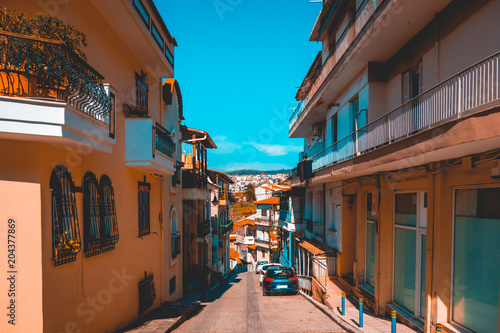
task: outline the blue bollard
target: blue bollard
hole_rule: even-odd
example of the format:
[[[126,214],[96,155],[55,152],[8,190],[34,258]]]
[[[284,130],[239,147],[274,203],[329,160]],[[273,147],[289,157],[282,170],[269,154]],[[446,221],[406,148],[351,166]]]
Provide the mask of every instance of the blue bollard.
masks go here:
[[[394,309],[391,313],[391,333],[396,333],[396,316],[397,318],[396,312]]]
[[[359,327],[363,327],[363,298],[360,298],[359,301]]]
[[[344,315],[345,315],[345,292],[342,292],[342,301],[341,314]]]
[[[441,333],[442,331],[443,326],[441,324],[437,324],[436,327],[436,333]]]

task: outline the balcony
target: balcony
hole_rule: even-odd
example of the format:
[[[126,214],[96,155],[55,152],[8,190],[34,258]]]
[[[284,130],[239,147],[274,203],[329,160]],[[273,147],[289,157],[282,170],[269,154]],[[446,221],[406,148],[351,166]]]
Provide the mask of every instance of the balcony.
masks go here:
[[[174,175],[176,168],[174,157],[175,157],[175,145],[169,132],[154,120],[150,118],[127,118],[125,121],[125,157],[126,165],[146,172],[162,175]]]
[[[394,143],[423,131],[438,127],[445,123],[476,113],[500,106],[500,52],[468,68],[417,96],[388,113],[331,145],[312,157],[312,170],[315,172],[321,169]]]
[[[176,258],[181,252],[181,235],[179,232],[175,234],[172,234],[171,247],[171,255],[172,259]]]
[[[269,248],[269,240],[267,240],[256,238],[255,240],[255,244],[259,246]]]
[[[203,174],[200,170],[187,169],[183,169],[182,174],[182,184],[183,188],[196,189],[206,190],[207,188],[207,176]]]
[[[261,217],[259,218],[255,218],[255,225],[264,226],[269,227],[271,225],[271,221],[270,218],[266,217]]]
[[[435,18],[436,14],[443,10],[450,2],[450,0],[437,0],[425,2],[378,0],[365,0],[360,3],[351,19],[343,31],[338,31],[340,38],[335,38],[336,42],[330,45],[322,56],[323,61],[319,69],[314,62],[311,68],[296,96],[297,100],[302,101],[303,106],[297,103],[289,123],[289,136],[295,138],[306,138],[313,124],[325,120],[324,116],[328,111],[329,102],[334,100],[343,89],[359,74],[359,70],[371,62],[387,61],[408,42],[409,38],[413,37]]]
[[[114,122],[109,120],[115,114],[113,109],[110,113],[111,102],[102,82],[103,76],[60,42],[16,34],[0,32],[0,139],[44,142],[86,152],[111,152],[114,144]]]
[[[252,236],[246,236],[238,234],[236,236],[236,241],[244,245],[253,245],[255,242],[255,238]]]
[[[211,226],[210,224],[211,220],[209,219],[197,223],[197,238],[205,238],[210,235],[211,231]]]
[[[234,224],[233,221],[229,221],[228,224],[224,225],[220,225],[219,228],[219,235],[222,236],[226,235],[232,232]]]

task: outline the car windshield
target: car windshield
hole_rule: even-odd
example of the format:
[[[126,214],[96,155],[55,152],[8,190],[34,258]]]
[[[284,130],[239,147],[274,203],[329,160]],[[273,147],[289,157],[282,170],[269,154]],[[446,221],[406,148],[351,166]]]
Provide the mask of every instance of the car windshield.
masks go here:
[[[283,269],[280,268],[276,269],[269,269],[266,276],[268,277],[277,278],[284,277],[282,278],[287,278],[292,277],[295,275],[293,270],[290,268],[285,268]]]
[[[266,264],[268,265],[264,265],[262,268],[263,271],[264,269],[264,271],[270,268],[271,267],[281,266],[279,265],[281,264]]]

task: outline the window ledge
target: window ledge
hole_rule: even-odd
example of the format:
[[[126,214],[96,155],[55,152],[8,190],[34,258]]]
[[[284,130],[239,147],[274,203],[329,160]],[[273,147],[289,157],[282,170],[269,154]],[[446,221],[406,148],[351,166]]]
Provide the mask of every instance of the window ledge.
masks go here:
[[[446,323],[442,324],[445,332],[456,333],[474,333],[474,332],[467,329],[456,324],[452,323]]]
[[[424,332],[424,324],[422,320],[422,319],[416,317],[407,311],[407,310],[400,306],[394,303],[388,303],[387,306],[390,310],[395,310],[397,313],[397,318],[405,325],[410,327],[411,328],[416,329],[420,332]]]
[[[362,292],[365,296],[371,296],[374,300],[374,287],[371,286],[366,284],[362,284],[364,285],[359,285],[359,287]]]

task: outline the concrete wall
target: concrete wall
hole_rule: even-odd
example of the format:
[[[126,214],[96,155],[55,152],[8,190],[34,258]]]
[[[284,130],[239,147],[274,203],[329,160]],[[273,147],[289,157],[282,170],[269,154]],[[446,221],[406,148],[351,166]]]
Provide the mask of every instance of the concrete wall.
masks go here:
[[[116,143],[111,154],[90,154],[84,152],[33,142],[0,141],[0,150],[3,157],[0,167],[0,196],[3,200],[0,209],[3,221],[11,216],[18,220],[19,290],[18,322],[15,327],[0,323],[0,331],[19,332],[95,332],[114,331],[138,318],[138,284],[144,277],[144,272],[153,275],[157,295],[152,308],[182,296],[182,258],[171,261],[171,212],[175,208],[179,227],[182,220],[181,189],[172,189],[170,176],[161,178],[125,166],[125,134],[122,102],[135,103],[135,72],[148,71],[150,116],[180,137],[177,109],[177,95],[172,106],[162,105],[160,92],[162,76],[173,76],[166,68],[159,68],[135,57],[115,31],[99,13],[90,2],[73,1],[63,5],[57,4],[54,14],[73,25],[87,35],[88,45],[85,49],[89,64],[98,70],[117,93],[116,110]],[[55,267],[52,261],[52,214],[49,184],[52,168],[60,164],[68,167],[76,186],[81,186],[84,174],[90,170],[98,179],[105,174],[109,176],[114,187],[119,234],[120,238],[114,250],[86,259],[82,250],[73,262]],[[138,238],[138,181],[151,183],[151,234]],[[42,10],[36,2],[6,1],[5,6],[32,13]],[[83,194],[75,193],[81,238],[83,243]],[[170,279],[176,275],[177,289],[170,295],[168,288]],[[1,230],[2,245],[6,234]],[[2,293],[2,305],[7,296]],[[131,25],[142,23],[130,21]]]

